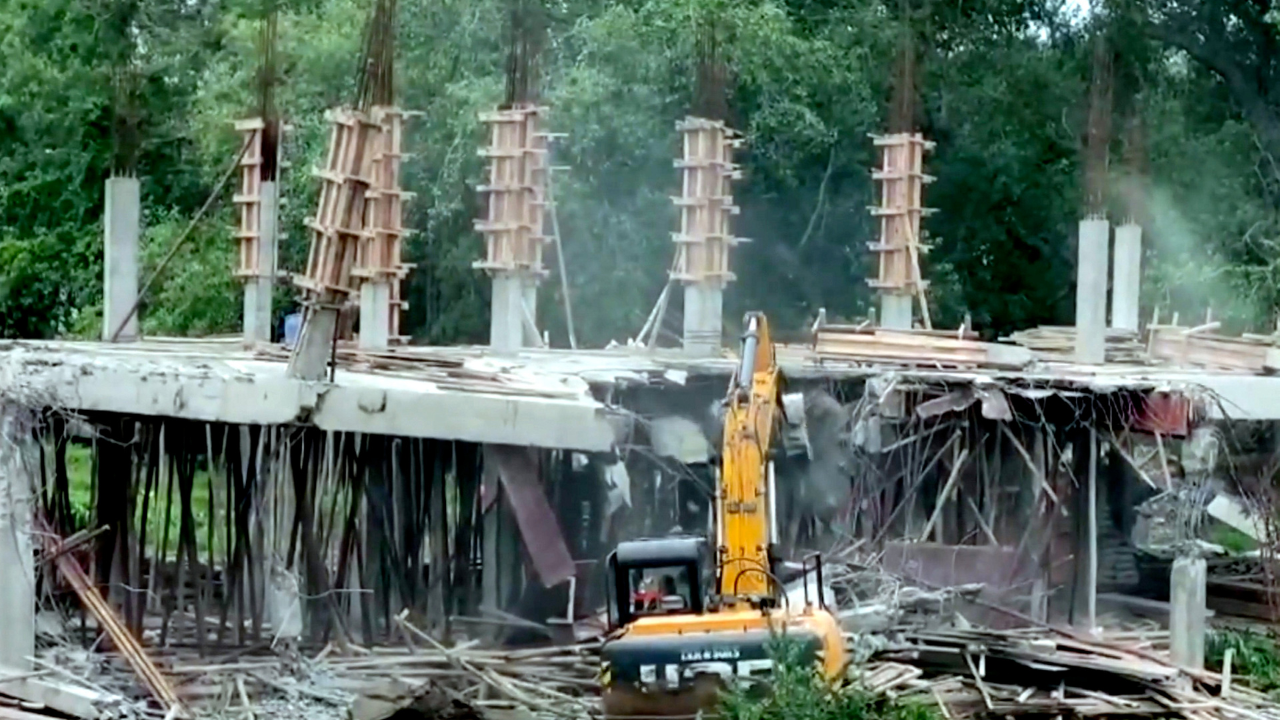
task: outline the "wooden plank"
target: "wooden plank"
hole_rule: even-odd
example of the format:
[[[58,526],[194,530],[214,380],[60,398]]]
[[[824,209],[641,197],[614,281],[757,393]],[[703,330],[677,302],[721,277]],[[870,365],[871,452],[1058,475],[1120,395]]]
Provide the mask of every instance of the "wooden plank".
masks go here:
[[[61,542],[51,528],[41,519],[36,519],[47,553],[52,556],[59,571],[72,587],[78,597],[108,635],[134,671],[168,712],[175,716],[190,717],[190,713],[178,697],[174,689],[150,660],[138,642],[109,606],[75,559],[61,552]]]

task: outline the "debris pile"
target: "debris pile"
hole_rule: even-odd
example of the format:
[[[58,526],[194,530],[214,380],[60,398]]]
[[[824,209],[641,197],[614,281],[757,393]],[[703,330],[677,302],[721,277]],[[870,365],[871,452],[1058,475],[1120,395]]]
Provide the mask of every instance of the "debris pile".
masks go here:
[[[862,681],[870,692],[936,703],[948,719],[981,715],[1000,716],[1094,716],[1111,715],[1181,717],[1190,720],[1252,720],[1280,718],[1280,708],[1263,694],[1230,683],[1230,676],[1174,666],[1157,651],[1156,642],[1140,633],[1116,634],[1097,640],[1062,631],[953,629],[907,632],[862,668]]]
[[[200,664],[196,661],[171,663],[171,672],[188,695],[213,699],[231,696],[231,705],[253,707],[260,696],[281,695],[296,701],[317,701],[338,709],[350,707],[354,720],[378,720],[380,711],[407,708],[428,718],[467,718],[484,716],[484,712],[504,710],[579,718],[595,712],[598,662],[594,643],[519,650],[483,649],[475,639],[448,648],[402,619],[401,623],[415,644],[404,648],[349,649],[340,656],[332,646],[313,658],[301,660],[291,671],[275,656],[244,658],[224,664]]]

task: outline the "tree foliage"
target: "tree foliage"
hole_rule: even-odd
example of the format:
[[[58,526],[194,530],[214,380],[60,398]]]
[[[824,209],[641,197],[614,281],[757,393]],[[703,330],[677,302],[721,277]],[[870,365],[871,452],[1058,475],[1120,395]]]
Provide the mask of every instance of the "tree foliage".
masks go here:
[[[894,58],[904,32],[915,38],[919,129],[939,145],[927,160],[930,252],[924,261],[937,323],[955,325],[966,315],[993,335],[1034,324],[1071,322],[1082,147],[1093,37],[1105,33],[1115,51],[1115,135],[1112,145],[1113,220],[1124,220],[1140,197],[1147,242],[1143,304],[1190,319],[1211,311],[1234,328],[1270,328],[1280,304],[1280,24],[1273,9],[1252,0],[1106,0],[1087,18],[1057,0],[974,0],[946,3],[858,0],[561,0],[547,4],[549,26],[539,89],[553,133],[554,194],[580,339],[594,345],[635,334],[661,290],[673,252],[676,122],[691,106],[699,17],[716,16],[727,63],[729,122],[744,134],[735,232],[751,240],[735,253],[726,317],[750,308],[766,309],[782,327],[797,327],[824,306],[835,317],[864,315],[873,300],[869,290],[873,153],[867,134],[884,131]],[[151,269],[205,199],[238,147],[231,123],[252,109],[261,0],[192,3],[169,0],[0,0],[0,335],[25,337],[97,332],[102,276],[102,185],[113,163],[112,131],[121,114],[111,69],[130,62],[138,87],[128,118],[139,128],[137,163],[145,203],[144,273]],[[487,280],[470,266],[482,249],[472,225],[484,166],[474,150],[485,140],[477,115],[502,101],[506,0],[400,0],[399,93],[403,107],[422,113],[410,121],[403,183],[418,196],[409,206],[407,331],[423,342],[483,341],[487,334]],[[280,110],[294,129],[286,141],[283,265],[296,271],[305,257],[304,219],[315,201],[307,171],[323,153],[325,108],[353,100],[362,25],[371,5],[363,0],[279,0]],[[232,216],[225,207],[206,218],[143,305],[147,332],[193,334],[234,331],[239,323],[239,289],[230,277]],[[563,345],[560,283],[553,277],[542,288],[541,319]]]
[[[738,684],[731,687],[722,695],[721,716],[727,720],[938,720],[939,716],[933,706],[875,697],[856,683],[842,681],[831,684],[817,672],[812,664],[803,662],[804,654],[800,643],[784,635],[771,641],[770,655],[774,663],[770,676],[764,679],[761,686]]]

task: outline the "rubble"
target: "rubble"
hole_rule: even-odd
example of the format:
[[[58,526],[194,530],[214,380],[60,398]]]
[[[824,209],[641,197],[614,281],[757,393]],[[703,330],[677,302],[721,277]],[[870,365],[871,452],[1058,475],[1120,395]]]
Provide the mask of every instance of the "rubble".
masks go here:
[[[1119,633],[1092,639],[1068,632],[1045,629],[999,631],[955,629],[905,633],[860,670],[860,678],[870,691],[902,699],[916,699],[941,705],[944,717],[1049,715],[1181,717],[1190,720],[1280,718],[1280,708],[1264,694],[1223,681],[1223,675],[1173,666],[1157,648],[1163,634]]]
[[[985,605],[980,584],[943,588],[918,588],[884,571],[855,545],[830,553],[837,559],[827,564],[824,596],[834,601],[855,661],[849,676],[874,695],[937,705],[943,718],[1112,715],[1184,718],[1188,720],[1280,720],[1280,704],[1217,673],[1178,667],[1168,659],[1169,633],[1152,627],[1091,635],[1041,626],[1011,610],[999,611],[1023,621],[1024,627],[999,630],[975,626],[966,616],[968,609]],[[498,649],[470,639],[447,646],[402,616],[397,618],[406,646],[370,648],[330,645],[315,654],[234,654],[220,661],[199,659],[192,651],[151,652],[151,660],[199,717],[242,720],[261,717],[318,720],[504,720],[509,717],[598,718],[597,641],[528,649]],[[155,717],[129,668],[105,655],[62,646],[45,652],[39,665],[62,668],[61,674],[115,701],[97,717]]]

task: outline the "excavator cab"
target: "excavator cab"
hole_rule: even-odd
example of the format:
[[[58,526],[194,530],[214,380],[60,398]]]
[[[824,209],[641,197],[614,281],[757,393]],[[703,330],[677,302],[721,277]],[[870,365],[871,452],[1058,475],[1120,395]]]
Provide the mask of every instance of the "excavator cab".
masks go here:
[[[611,629],[625,626],[640,617],[689,613],[700,614],[708,609],[714,578],[707,541],[702,537],[685,536],[621,542],[606,560],[609,583],[609,623]]]

